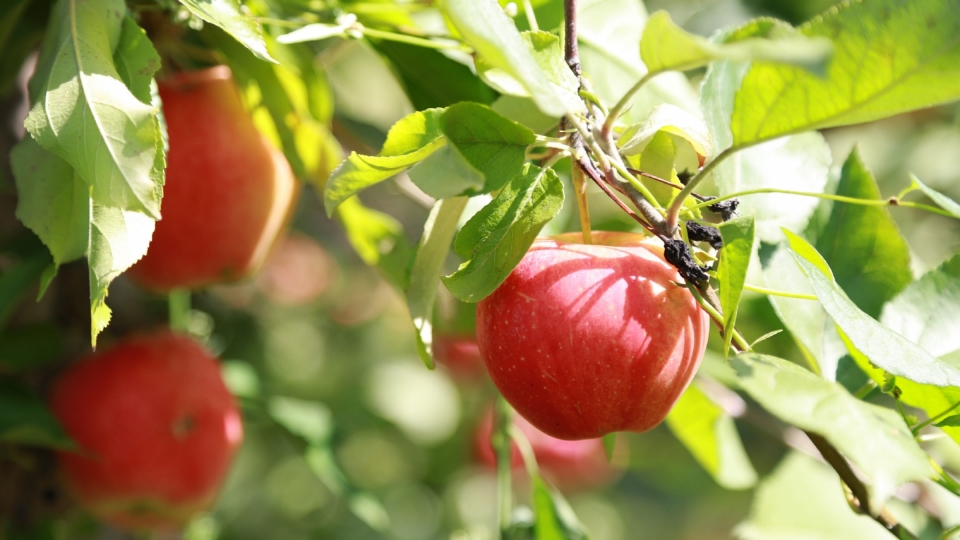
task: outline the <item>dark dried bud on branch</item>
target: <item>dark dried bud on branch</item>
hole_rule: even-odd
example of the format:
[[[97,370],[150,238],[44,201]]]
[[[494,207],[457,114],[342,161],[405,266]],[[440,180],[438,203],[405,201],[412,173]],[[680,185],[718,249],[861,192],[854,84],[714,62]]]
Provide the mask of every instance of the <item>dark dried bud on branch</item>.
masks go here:
[[[708,275],[692,256],[687,245],[684,241],[676,239],[664,239],[664,256],[665,260],[677,268],[681,276],[689,283],[697,283],[705,281],[709,279]]]
[[[715,203],[707,207],[712,212],[720,214],[723,221],[728,221],[737,215],[736,211],[739,205],[739,200],[736,198]],[[705,197],[703,201],[707,201],[717,198],[715,197]]]
[[[723,241],[720,233],[718,229],[714,227],[708,226],[692,221],[687,221],[686,226],[687,234],[690,241],[704,241],[710,244],[714,249],[718,250],[723,247]]]

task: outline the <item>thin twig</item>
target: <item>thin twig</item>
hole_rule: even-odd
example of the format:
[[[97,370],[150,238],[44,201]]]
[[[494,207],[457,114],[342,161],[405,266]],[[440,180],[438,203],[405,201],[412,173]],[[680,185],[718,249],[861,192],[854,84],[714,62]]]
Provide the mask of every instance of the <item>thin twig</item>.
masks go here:
[[[578,80],[581,78],[581,68],[578,51],[577,20],[577,0],[564,0],[564,19],[565,61]]]
[[[837,472],[844,484],[849,488],[853,498],[850,501],[852,507],[857,511],[871,517],[890,532],[895,538],[917,540],[916,536],[901,526],[893,516],[884,508],[880,508],[875,515],[871,512],[867,488],[864,484],[856,475],[845,458],[823,437],[815,433],[806,431],[807,436],[816,447],[826,462]]]

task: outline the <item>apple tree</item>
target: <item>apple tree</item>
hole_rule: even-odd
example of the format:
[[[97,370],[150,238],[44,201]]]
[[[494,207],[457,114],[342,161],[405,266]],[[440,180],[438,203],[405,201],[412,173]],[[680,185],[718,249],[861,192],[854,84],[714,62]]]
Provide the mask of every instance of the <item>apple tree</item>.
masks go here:
[[[693,493],[706,490],[736,506],[690,535],[732,526],[736,538],[954,538],[960,531],[960,219],[956,101],[960,99],[960,5],[954,0],[858,0],[798,16],[814,2],[759,2],[797,25],[738,6],[718,22],[691,14],[695,2],[614,0],[6,0],[0,7],[0,151],[0,488],[0,538],[94,538],[105,533],[91,515],[122,529],[192,538],[680,538]],[[116,470],[76,430],[111,438],[106,412],[90,407],[107,389],[64,406],[52,389],[94,350],[124,350],[156,326],[167,326],[218,355],[229,398],[217,378],[194,393],[218,395],[221,408],[241,407],[247,439],[215,507],[209,482],[186,503],[172,500],[157,485],[189,486],[189,465],[174,462],[162,483],[144,469],[168,470],[122,446],[140,436],[117,430]],[[176,407],[166,374],[142,393],[118,378],[135,407],[111,406],[128,425],[147,428],[147,416],[129,421],[139,407]],[[98,460],[108,474],[136,474],[127,493],[104,492],[105,480],[70,476],[83,460]],[[189,417],[152,449],[172,447],[206,427]],[[654,490],[661,513],[630,505]],[[650,514],[672,524],[660,530],[638,518]],[[205,469],[222,471],[232,448]],[[608,494],[578,499],[577,488]]]

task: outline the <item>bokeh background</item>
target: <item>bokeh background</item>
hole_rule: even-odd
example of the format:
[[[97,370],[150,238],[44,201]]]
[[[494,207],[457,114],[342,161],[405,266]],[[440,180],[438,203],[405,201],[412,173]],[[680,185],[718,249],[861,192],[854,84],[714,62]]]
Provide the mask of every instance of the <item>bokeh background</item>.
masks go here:
[[[496,394],[486,376],[459,376],[442,366],[429,372],[416,357],[409,314],[396,289],[355,254],[338,222],[326,218],[316,192],[306,188],[288,237],[258,279],[195,294],[190,329],[221,355],[226,381],[243,406],[247,436],[215,509],[191,523],[182,536],[188,540],[308,539],[475,540],[496,538],[496,484],[492,471],[478,464],[474,434],[479,418]],[[748,516],[756,490],[731,491],[720,488],[664,426],[647,433],[623,436],[629,448],[628,471],[606,487],[565,495],[594,540],[706,540],[730,538],[736,525]],[[856,143],[878,179],[883,196],[895,195],[908,184],[911,171],[937,190],[960,200],[960,108],[950,105],[862,126],[826,131],[837,168]],[[63,268],[52,293],[36,304],[28,293],[5,318],[0,340],[0,367],[39,389],[85,346],[87,277],[83,262]],[[58,488],[49,452],[0,443],[0,538],[128,538],[85,517]],[[362,40],[328,46],[317,56],[328,72],[335,103],[334,133],[346,149],[378,149],[390,124],[413,110],[394,74]],[[761,14],[799,24],[834,4],[831,0],[648,0],[647,11],[666,9],[684,28],[703,35]],[[0,102],[0,280],[7,278],[30,237],[13,217],[16,199],[7,155],[20,135],[26,106],[21,91],[12,87]],[[960,247],[960,224],[935,215],[903,209],[892,213],[913,250],[916,274],[931,269]],[[145,295],[121,277],[110,290],[114,320],[102,339],[106,343],[136,329],[165,323],[166,299]],[[751,460],[761,477],[773,472],[787,451],[782,427],[748,415],[736,423]],[[373,187],[361,197],[370,206],[390,211],[415,241],[429,209],[402,180]],[[766,298],[748,293],[740,312],[741,330],[750,340],[782,327]],[[451,332],[471,332],[470,308],[443,297],[437,326]],[[630,228],[630,224],[599,195],[591,200],[596,228]],[[800,358],[790,337],[782,333],[760,344],[758,350],[791,359]],[[815,487],[833,479],[804,476],[793,480],[798,507],[819,496]],[[552,233],[577,228],[576,209],[567,207],[549,227]],[[9,366],[28,361],[43,368],[21,373]],[[924,531],[926,516],[912,515],[916,530]],[[703,72],[688,73],[696,85]]]

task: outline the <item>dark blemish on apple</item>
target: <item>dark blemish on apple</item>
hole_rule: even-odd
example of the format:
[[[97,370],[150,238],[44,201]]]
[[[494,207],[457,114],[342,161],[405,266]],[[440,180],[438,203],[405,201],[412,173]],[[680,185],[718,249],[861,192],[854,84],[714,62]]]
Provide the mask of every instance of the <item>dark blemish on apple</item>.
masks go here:
[[[181,440],[185,438],[193,431],[196,426],[196,419],[192,416],[185,416],[174,421],[171,427],[171,431],[176,439]]]

